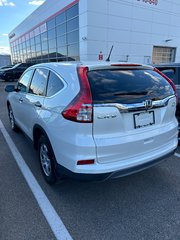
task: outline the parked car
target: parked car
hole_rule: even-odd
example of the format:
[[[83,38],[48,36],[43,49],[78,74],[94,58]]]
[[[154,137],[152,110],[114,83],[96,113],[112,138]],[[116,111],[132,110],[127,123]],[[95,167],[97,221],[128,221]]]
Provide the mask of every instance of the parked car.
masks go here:
[[[178,102],[176,110],[176,116],[178,120],[179,124],[179,143],[180,141],[180,63],[167,63],[165,64],[161,64],[154,66],[158,69],[169,78],[173,81],[176,87],[177,91],[178,98]]]
[[[8,65],[0,67],[0,70],[5,69],[7,69],[8,67],[8,69],[13,67],[15,65]]]
[[[102,180],[110,178],[116,178],[137,172],[153,165],[174,153],[177,146],[178,123],[175,116],[176,104],[175,88],[173,83],[159,74],[153,67],[134,64],[99,62],[92,64],[71,62],[66,63],[50,63],[35,65],[27,69],[18,82],[16,86],[10,85],[6,86],[6,91],[10,92],[7,98],[7,105],[12,130],[22,129],[33,142],[36,149],[38,149],[39,159],[43,175],[47,182],[51,184],[55,183],[57,179],[67,176],[87,180]]]
[[[10,68],[0,69],[0,79],[4,80],[5,81],[13,81],[20,78],[20,77],[25,70],[33,64],[25,63],[20,63],[18,64],[17,64]]]

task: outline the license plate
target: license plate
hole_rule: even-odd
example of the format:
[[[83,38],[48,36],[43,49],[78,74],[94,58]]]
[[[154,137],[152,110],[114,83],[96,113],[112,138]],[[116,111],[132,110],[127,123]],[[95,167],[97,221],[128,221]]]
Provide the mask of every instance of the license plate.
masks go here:
[[[134,119],[134,125],[135,129],[145,127],[150,126],[154,124],[155,124],[155,122],[154,111],[147,111],[149,112],[144,112],[138,113],[133,115]]]

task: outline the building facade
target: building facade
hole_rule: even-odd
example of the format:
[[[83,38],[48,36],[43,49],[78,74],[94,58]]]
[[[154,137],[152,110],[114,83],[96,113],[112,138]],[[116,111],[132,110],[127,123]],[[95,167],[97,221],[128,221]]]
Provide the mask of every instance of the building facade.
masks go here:
[[[11,56],[6,54],[0,54],[0,67],[8,65],[12,64],[11,63]]]
[[[180,62],[180,2],[176,0],[84,0],[48,0],[29,16],[9,34],[9,38],[13,62],[30,62],[34,63],[56,61],[79,60],[98,60],[106,59],[110,50],[112,45],[114,46],[112,53],[111,60],[115,61],[136,62],[147,64],[165,62]]]

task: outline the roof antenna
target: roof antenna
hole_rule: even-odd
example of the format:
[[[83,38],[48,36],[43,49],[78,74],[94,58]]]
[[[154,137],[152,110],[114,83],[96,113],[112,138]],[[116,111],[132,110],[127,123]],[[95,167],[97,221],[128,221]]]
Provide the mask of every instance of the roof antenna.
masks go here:
[[[114,46],[112,45],[110,52],[107,59],[106,60],[108,63],[110,60],[111,54]]]

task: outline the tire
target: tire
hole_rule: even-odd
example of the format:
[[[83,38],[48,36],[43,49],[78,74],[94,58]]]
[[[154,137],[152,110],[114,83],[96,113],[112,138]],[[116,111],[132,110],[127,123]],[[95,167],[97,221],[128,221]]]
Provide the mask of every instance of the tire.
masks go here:
[[[55,156],[53,150],[49,141],[48,138],[43,135],[42,135],[39,140],[38,145],[38,153],[40,165],[43,176],[48,184],[52,185],[56,183],[57,179],[56,180],[55,167]]]
[[[10,120],[11,129],[16,132],[19,130],[18,126],[16,125],[14,115],[11,107],[9,104],[8,108],[9,122]]]

